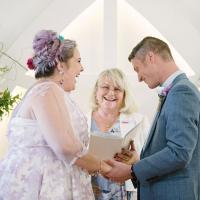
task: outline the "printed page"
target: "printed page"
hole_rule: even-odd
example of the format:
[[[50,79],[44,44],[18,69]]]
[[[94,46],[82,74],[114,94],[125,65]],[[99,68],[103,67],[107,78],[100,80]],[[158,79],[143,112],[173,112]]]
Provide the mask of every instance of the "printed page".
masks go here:
[[[115,153],[120,152],[121,152],[121,148],[123,140],[123,138],[112,136],[104,136],[96,135],[95,133],[91,133],[90,139],[89,152],[90,153],[96,156],[100,159],[104,160],[111,159],[114,157]]]
[[[104,160],[108,159],[112,159],[114,155],[118,152],[121,152],[121,148],[129,148],[130,141],[135,139],[134,138],[136,133],[138,128],[139,128],[139,125],[138,125],[132,129],[122,137],[105,134],[106,135],[101,134],[97,134],[94,132],[91,133],[90,139],[89,152],[93,154],[99,158]]]

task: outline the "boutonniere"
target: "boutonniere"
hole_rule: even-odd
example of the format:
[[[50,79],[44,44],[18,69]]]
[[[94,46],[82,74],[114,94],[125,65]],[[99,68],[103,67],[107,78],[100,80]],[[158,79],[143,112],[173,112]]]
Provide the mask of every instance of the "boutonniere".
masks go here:
[[[163,97],[167,96],[167,95],[172,87],[172,84],[171,84],[166,87],[162,87],[162,86],[158,88],[158,93],[159,97]]]

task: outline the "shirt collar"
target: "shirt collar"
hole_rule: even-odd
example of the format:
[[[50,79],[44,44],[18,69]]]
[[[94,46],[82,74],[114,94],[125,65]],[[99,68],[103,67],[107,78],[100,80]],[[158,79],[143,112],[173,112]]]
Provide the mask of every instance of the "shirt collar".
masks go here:
[[[179,70],[175,72],[168,77],[163,84],[158,87],[157,86],[157,91],[159,95],[162,95],[166,93],[164,92],[163,94],[163,90],[165,90],[167,88],[171,88],[172,83],[177,76],[183,73],[181,70]]]
[[[177,76],[183,73],[181,70],[179,70],[173,73],[173,74],[169,76],[161,86],[162,87],[166,87],[172,84],[172,83]]]

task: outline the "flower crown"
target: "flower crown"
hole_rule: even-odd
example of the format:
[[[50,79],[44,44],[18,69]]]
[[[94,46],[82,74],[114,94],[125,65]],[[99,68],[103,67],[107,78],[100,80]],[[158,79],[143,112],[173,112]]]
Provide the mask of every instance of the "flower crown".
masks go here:
[[[33,70],[37,69],[36,68],[35,64],[34,66],[33,58],[34,56],[30,58],[29,57],[26,64],[27,64],[28,69]],[[61,35],[60,34],[57,38],[58,40],[62,42],[63,40],[64,42],[64,37]]]

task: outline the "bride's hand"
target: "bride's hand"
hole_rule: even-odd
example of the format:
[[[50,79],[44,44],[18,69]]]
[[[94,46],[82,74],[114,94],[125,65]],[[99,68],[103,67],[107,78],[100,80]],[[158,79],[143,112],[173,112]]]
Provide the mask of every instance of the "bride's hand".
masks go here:
[[[113,168],[104,161],[102,159],[100,162],[99,169],[94,171],[95,170],[88,170],[88,173],[93,176],[94,175],[102,174],[100,175],[104,176],[106,173],[111,172],[109,171]]]
[[[100,172],[103,176],[104,175],[109,172],[111,172],[109,171],[113,168],[105,162],[103,161],[101,161],[101,168]]]

